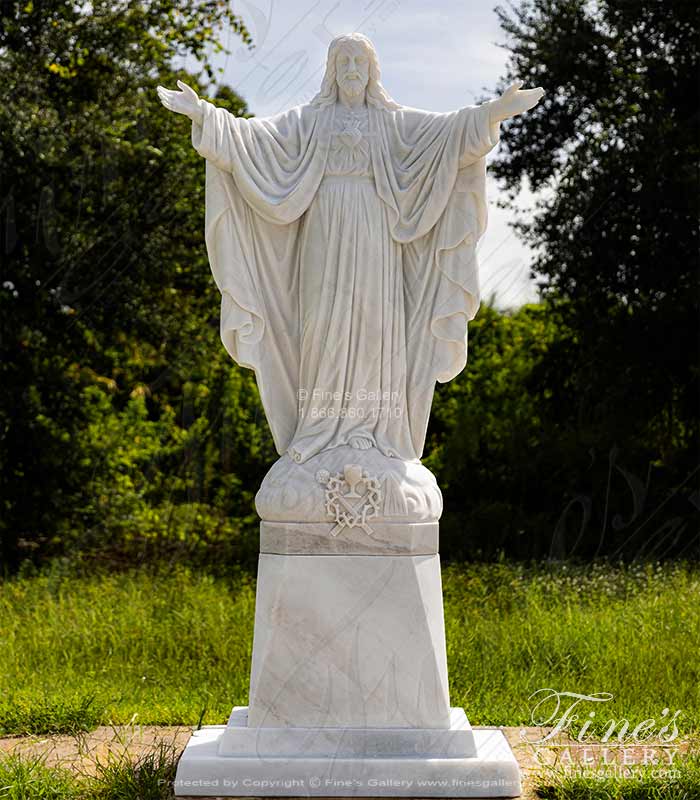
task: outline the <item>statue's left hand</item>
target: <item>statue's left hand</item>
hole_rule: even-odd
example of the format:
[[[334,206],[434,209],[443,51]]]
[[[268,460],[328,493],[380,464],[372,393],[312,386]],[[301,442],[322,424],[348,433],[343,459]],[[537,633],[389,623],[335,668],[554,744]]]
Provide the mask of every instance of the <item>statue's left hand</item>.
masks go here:
[[[157,86],[157,92],[162,104],[168,109],[176,113],[184,114],[197,123],[201,124],[203,116],[199,98],[196,92],[189,86],[182,81],[178,80],[177,85],[181,91],[169,90],[162,86]]]
[[[490,116],[492,123],[497,123],[522,113],[534,107],[544,95],[544,91],[541,87],[522,90],[523,81],[516,81],[498,98],[489,103],[490,111]]]

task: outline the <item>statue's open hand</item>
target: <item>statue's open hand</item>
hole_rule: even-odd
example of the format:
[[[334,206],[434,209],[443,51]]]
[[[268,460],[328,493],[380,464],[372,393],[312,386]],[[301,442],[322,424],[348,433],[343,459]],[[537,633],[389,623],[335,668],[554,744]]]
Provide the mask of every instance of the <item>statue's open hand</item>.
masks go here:
[[[177,85],[181,91],[169,90],[162,86],[157,86],[157,91],[160,101],[168,110],[185,115],[194,121],[201,124],[202,120],[202,112],[198,95],[194,90],[182,81],[178,80]]]
[[[522,90],[523,81],[516,81],[498,98],[491,102],[490,107],[491,122],[499,122],[520,114],[534,107],[544,95],[544,91],[541,87]]]

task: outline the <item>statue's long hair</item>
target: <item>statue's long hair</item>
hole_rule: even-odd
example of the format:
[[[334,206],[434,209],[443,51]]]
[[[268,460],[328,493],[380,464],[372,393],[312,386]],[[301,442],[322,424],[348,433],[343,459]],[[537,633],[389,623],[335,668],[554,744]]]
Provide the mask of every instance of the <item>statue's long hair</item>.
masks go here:
[[[341,46],[349,42],[356,42],[362,44],[366,50],[369,62],[369,78],[366,90],[366,98],[367,102],[377,107],[392,111],[402,108],[388,94],[380,82],[380,71],[377,53],[371,41],[361,33],[354,33],[339,36],[332,40],[328,50],[326,69],[319,92],[311,101],[311,106],[322,107],[333,104],[337,101],[338,91],[336,68],[336,57]]]

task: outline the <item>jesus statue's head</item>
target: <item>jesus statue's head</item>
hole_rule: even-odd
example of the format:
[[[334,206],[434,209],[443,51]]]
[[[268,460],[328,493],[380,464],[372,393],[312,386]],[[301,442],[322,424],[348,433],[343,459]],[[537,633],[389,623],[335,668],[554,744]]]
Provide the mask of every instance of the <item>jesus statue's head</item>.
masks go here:
[[[311,104],[320,108],[337,102],[339,89],[352,97],[364,92],[367,103],[389,110],[395,110],[401,107],[392,100],[380,82],[380,72],[377,54],[372,42],[365,36],[359,33],[340,35],[331,41],[328,51],[326,70],[319,93],[312,99]]]

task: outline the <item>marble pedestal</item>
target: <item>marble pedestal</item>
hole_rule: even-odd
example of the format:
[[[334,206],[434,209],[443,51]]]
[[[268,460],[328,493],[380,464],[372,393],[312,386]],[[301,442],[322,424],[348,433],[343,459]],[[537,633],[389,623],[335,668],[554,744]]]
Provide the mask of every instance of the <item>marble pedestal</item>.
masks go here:
[[[449,728],[450,714],[439,556],[283,555],[262,553],[259,560],[257,596],[248,724],[255,727],[413,728],[428,729]]]
[[[194,733],[179,763],[175,787],[176,795],[201,796],[394,796],[417,797],[513,797],[520,794],[519,767],[501,730],[472,730],[463,710],[449,706],[439,555],[294,555],[262,553],[259,562],[250,706],[234,708],[227,726],[208,726]]]
[[[175,795],[221,797],[236,796],[403,797],[514,797],[520,794],[519,768],[502,731],[496,729],[470,730],[462,709],[453,709],[451,727],[443,730],[393,729],[350,729],[249,728],[244,721],[247,709],[235,708],[228,726],[208,726],[194,733],[180,761],[175,786]],[[474,754],[468,757],[464,753],[465,748]]]
[[[472,730],[463,709],[450,708],[438,538],[441,497],[433,476],[418,462],[401,462],[376,453],[336,448],[300,465],[283,456],[264,480],[256,501],[262,520],[249,706],[234,708],[227,726],[210,726],[194,733],[178,765],[175,794],[197,796],[335,796],[512,797],[520,794],[519,767],[501,730]],[[281,520],[283,507],[297,522]]]

